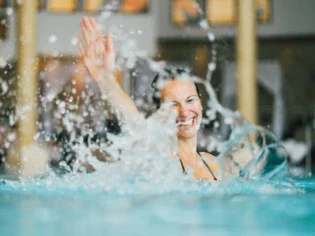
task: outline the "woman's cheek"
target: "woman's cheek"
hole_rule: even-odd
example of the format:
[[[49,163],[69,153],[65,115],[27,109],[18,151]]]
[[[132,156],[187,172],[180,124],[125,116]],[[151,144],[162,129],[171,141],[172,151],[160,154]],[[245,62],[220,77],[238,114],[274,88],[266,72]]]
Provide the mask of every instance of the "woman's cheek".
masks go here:
[[[200,103],[200,102],[193,105],[193,109],[196,113],[201,114],[202,112],[202,107]]]

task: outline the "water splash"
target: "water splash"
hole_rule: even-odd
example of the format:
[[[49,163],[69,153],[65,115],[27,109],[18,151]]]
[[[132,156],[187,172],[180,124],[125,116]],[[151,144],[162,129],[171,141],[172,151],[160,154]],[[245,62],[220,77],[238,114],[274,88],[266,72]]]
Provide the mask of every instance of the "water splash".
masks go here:
[[[208,70],[205,80],[197,77],[192,78],[195,82],[203,84],[209,96],[207,115],[209,122],[217,119],[217,114],[223,115],[223,122],[231,127],[231,133],[229,139],[223,142],[214,138],[212,144],[206,144],[209,152],[216,148],[221,154],[217,157],[221,162],[223,179],[221,183],[196,182],[190,175],[182,176],[178,160],[169,158],[168,150],[176,150],[176,128],[174,124],[175,118],[164,110],[160,110],[148,118],[142,117],[132,118],[122,126],[122,133],[118,135],[107,132],[103,140],[100,136],[97,142],[93,141],[96,132],[84,123],[84,119],[75,112],[80,106],[76,103],[72,104],[71,95],[66,102],[56,99],[57,110],[55,114],[61,121],[68,135],[66,142],[73,155],[61,162],[57,163],[57,171],[51,169],[45,178],[24,179],[21,183],[7,180],[1,188],[8,189],[44,192],[77,191],[114,193],[119,194],[162,194],[174,192],[180,192],[194,194],[237,194],[243,191],[261,193],[296,192],[297,190],[294,185],[286,181],[280,183],[272,179],[280,174],[285,173],[286,166],[286,153],[279,140],[272,134],[263,128],[254,126],[244,119],[239,112],[232,111],[224,107],[219,102],[210,81],[216,68],[216,54],[215,37],[206,21],[202,20],[200,24],[212,45],[212,60],[208,65]],[[130,34],[125,32],[121,26],[111,26],[106,30],[114,32],[117,48],[117,63],[122,68],[133,69],[139,59],[146,61],[152,71],[163,73],[166,62],[157,62],[148,57],[146,53],[137,49],[136,41],[130,38]],[[117,8],[117,4],[107,4],[100,16],[98,22],[106,21],[110,18],[112,10]],[[95,158],[95,152],[100,152],[106,161],[105,163]],[[53,35],[49,38],[51,43],[57,40]],[[47,99],[51,101],[57,96],[55,94]],[[105,114],[106,119],[110,116]]]

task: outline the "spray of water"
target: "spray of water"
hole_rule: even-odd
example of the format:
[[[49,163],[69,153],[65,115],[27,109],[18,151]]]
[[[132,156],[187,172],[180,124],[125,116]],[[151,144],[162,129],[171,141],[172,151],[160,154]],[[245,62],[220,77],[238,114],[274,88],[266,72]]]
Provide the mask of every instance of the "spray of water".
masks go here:
[[[286,172],[286,153],[279,140],[271,133],[263,128],[254,126],[242,117],[240,113],[229,110],[220,104],[211,83],[212,74],[216,68],[216,58],[215,37],[206,21],[202,20],[200,24],[212,45],[212,60],[208,65],[208,70],[205,80],[197,77],[190,78],[195,82],[203,84],[209,96],[207,115],[207,122],[217,119],[217,114],[221,115],[225,124],[231,126],[231,133],[227,141],[220,141],[214,137],[211,143],[207,144],[208,151],[215,149],[220,153],[218,157],[221,167],[222,183],[210,183],[195,180],[189,175],[183,176],[177,159],[169,158],[169,150],[176,151],[177,147],[175,116],[170,114],[165,110],[161,109],[146,119],[144,115],[137,117],[132,117],[123,123],[119,123],[122,132],[118,135],[105,131],[105,137],[97,136],[94,129],[85,124],[82,116],[75,114],[79,104],[68,104],[55,98],[58,109],[54,114],[60,119],[67,134],[65,141],[67,147],[71,149],[66,159],[60,162],[43,178],[36,178],[22,182],[22,186],[16,182],[5,181],[12,189],[31,189],[35,191],[53,191],[59,189],[127,194],[169,193],[174,191],[193,193],[232,193],[239,192],[245,188],[258,192],[277,192],[279,186],[292,187],[288,182],[276,185],[268,183],[275,177]],[[111,26],[102,31],[110,31],[114,34],[117,53],[117,63],[120,68],[133,69],[139,60],[144,60],[152,71],[163,73],[166,63],[153,61],[146,53],[137,49],[136,42],[118,26]],[[114,2],[105,6],[98,19],[100,26],[108,25],[112,10],[118,6]],[[251,181],[263,178],[265,182],[251,186]],[[55,95],[48,94],[44,100],[54,101]],[[101,154],[102,158],[96,158],[96,152]],[[105,118],[110,117],[107,112]],[[39,138],[43,135],[39,134]]]

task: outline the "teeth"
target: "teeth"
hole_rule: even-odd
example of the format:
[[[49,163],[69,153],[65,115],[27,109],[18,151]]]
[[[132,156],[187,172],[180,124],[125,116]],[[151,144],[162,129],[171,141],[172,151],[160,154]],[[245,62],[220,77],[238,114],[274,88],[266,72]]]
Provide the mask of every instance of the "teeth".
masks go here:
[[[193,118],[191,119],[183,122],[179,122],[179,125],[184,126],[188,126],[192,124],[193,120]]]

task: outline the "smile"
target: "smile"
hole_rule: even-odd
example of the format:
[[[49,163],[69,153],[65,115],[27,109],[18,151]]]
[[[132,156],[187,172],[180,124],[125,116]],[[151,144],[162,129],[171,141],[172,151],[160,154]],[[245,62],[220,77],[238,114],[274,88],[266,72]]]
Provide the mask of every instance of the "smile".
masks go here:
[[[189,127],[193,125],[196,117],[192,117],[192,118],[182,121],[177,121],[177,126],[184,127]]]

